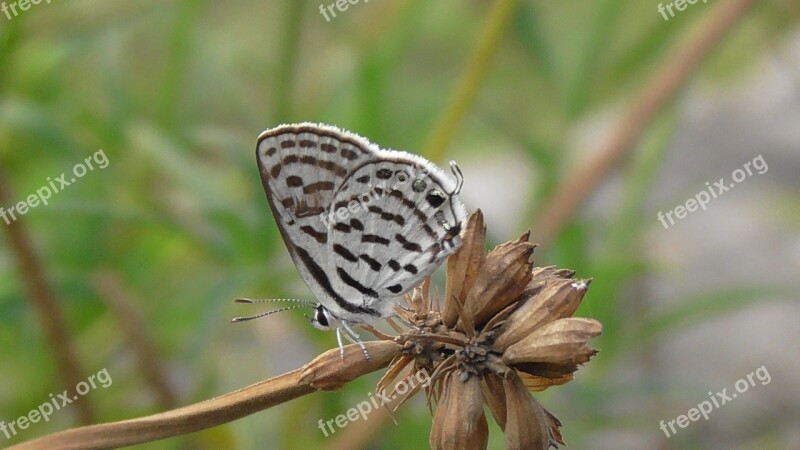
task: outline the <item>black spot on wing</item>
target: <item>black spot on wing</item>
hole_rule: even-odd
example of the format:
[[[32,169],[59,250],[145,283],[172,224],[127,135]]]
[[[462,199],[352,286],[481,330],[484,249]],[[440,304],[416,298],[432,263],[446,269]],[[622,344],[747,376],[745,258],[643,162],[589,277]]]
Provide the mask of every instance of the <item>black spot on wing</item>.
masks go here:
[[[362,231],[364,230],[364,226],[362,222],[361,222],[357,219],[353,218],[350,222],[350,226],[354,229],[358,231]]]
[[[339,244],[334,244],[333,249],[334,251],[348,261],[352,262],[356,262],[359,260],[356,256],[343,246]]]
[[[286,185],[289,187],[302,187],[304,183],[302,178],[301,177],[292,175],[286,178]]]
[[[282,168],[282,164],[281,163],[277,163],[270,171],[270,175],[273,179],[278,177],[280,173]]]
[[[350,233],[352,229],[353,228],[349,225],[345,224],[346,223],[337,222],[333,227],[334,230],[345,233]]]
[[[334,290],[326,273],[313,259],[305,249],[299,246],[293,246],[294,252],[299,258],[302,263],[317,283],[336,303],[340,307],[344,310],[356,314],[364,314],[379,317],[380,315],[376,310],[363,306],[351,303],[347,301],[343,298]]]
[[[332,191],[334,188],[334,183],[330,181],[321,181],[313,183],[303,187],[303,192],[306,194],[313,194],[320,191]]]
[[[405,219],[401,215],[397,214],[393,214],[385,211],[381,208],[376,206],[370,206],[368,209],[369,212],[379,215],[381,219],[385,221],[394,222],[401,226],[405,225]]]
[[[275,178],[280,174],[282,166],[287,166],[297,164],[302,164],[329,171],[340,177],[346,176],[347,172],[346,168],[332,161],[322,160],[309,155],[299,156],[296,153],[287,155],[271,169],[270,173],[273,178]]]
[[[345,223],[341,222],[335,222],[333,226],[334,230],[345,233],[349,233],[353,230],[360,231],[364,231],[364,226],[362,222],[357,219],[353,218],[349,221],[349,225]],[[335,220],[332,215],[331,222]]]
[[[295,216],[298,218],[304,218],[308,217],[317,216],[325,212],[324,208],[316,206],[306,205],[304,201],[295,208]]]
[[[320,160],[311,156],[304,156],[299,158],[299,161],[304,164],[313,165],[320,168],[334,172],[337,176],[341,177],[345,177],[347,173],[346,169],[332,161]]]
[[[346,148],[342,148],[340,154],[342,157],[350,161],[357,159],[359,157],[358,153],[352,150]]]
[[[357,290],[361,293],[370,297],[377,298],[378,296],[377,292],[370,288],[364,286],[356,280],[351,277],[343,268],[337,266],[337,273],[340,278],[344,283],[353,288]]]
[[[299,143],[300,147],[303,148],[312,148],[316,147],[316,145],[314,141],[308,140],[300,140]]]
[[[389,196],[398,199],[404,207],[411,210],[413,214],[421,224],[423,231],[434,241],[440,240],[434,231],[427,223],[429,217],[424,214],[417,206],[414,202],[405,197],[401,190],[394,190],[389,192]]]
[[[412,264],[408,264],[403,267],[405,271],[406,271],[412,274],[416,274],[419,272],[418,271],[417,267]]]
[[[381,270],[382,265],[376,260],[366,254],[362,254],[358,256],[360,257],[359,258],[367,263],[373,271],[377,272]]]
[[[432,207],[437,208],[443,204],[446,199],[444,195],[437,191],[433,191],[426,196],[426,200]]]
[[[390,242],[389,240],[380,236],[372,234],[364,234],[361,238],[361,242],[368,243],[375,243],[383,245],[388,246]]]
[[[395,294],[397,294],[402,291],[403,287],[399,284],[394,284],[396,285],[393,285],[386,288],[391,292]]]
[[[300,227],[301,231],[314,238],[318,243],[322,244],[327,243],[327,233],[318,231],[309,225],[305,225]]]
[[[402,245],[405,250],[417,252],[422,252],[422,248],[419,244],[411,242],[407,240],[400,234],[396,234],[395,239]]]

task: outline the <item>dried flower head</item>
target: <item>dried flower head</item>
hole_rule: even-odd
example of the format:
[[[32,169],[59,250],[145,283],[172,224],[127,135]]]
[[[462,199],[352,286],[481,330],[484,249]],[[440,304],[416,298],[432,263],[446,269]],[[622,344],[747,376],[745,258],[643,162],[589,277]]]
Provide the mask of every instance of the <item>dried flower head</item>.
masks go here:
[[[535,246],[528,241],[528,233],[485,254],[485,228],[481,211],[470,216],[464,235],[462,248],[448,260],[444,305],[440,310],[438,299],[431,299],[429,279],[407,297],[410,309],[398,308],[397,312],[412,328],[394,339],[402,346],[402,351],[394,357],[377,388],[382,391],[405,372],[404,380],[423,371],[432,381],[425,387],[429,400],[436,403],[430,442],[433,449],[485,449],[488,441],[488,427],[483,405],[487,405],[494,419],[504,431],[506,449],[547,449],[564,443],[559,430],[561,423],[532,397],[529,391],[540,391],[572,380],[574,372],[597,352],[588,345],[588,340],[600,334],[603,327],[596,320],[572,317],[589,287],[590,280],[573,279],[574,271],[551,267],[535,268],[530,260]],[[421,385],[401,396],[403,401],[418,392]]]

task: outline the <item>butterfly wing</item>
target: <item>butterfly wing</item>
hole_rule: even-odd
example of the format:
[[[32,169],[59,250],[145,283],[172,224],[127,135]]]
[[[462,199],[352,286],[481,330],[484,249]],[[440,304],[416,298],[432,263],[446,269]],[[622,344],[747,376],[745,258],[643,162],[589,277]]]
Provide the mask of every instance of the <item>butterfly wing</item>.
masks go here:
[[[329,310],[341,309],[352,314],[374,316],[377,312],[347,302],[335,288],[339,283],[325,269],[328,256],[328,228],[324,220],[331,205],[336,188],[341,186],[353,167],[375,158],[379,149],[365,140],[333,127],[313,124],[280,125],[259,135],[256,153],[261,179],[274,217],[292,259],[302,277],[316,298]]]
[[[269,203],[288,250],[303,279],[316,297],[334,317],[352,322],[364,322],[376,317],[385,317],[391,312],[392,302],[387,299],[405,293],[434,270],[459,245],[458,234],[466,214],[463,206],[455,194],[456,184],[436,166],[424,159],[407,153],[381,149],[364,138],[330,126],[311,124],[284,125],[262,133],[257,144],[257,159],[262,180]]]
[[[330,217],[329,249],[333,257],[328,259],[328,272],[334,274],[344,285],[339,289],[347,299],[361,299],[362,304],[379,310],[384,317],[390,312],[393,303],[390,299],[409,291],[437,268],[460,244],[458,235],[466,215],[463,205],[455,194],[456,184],[436,166],[422,158],[402,152],[381,150],[377,159],[363,163],[348,177],[334,196]]]

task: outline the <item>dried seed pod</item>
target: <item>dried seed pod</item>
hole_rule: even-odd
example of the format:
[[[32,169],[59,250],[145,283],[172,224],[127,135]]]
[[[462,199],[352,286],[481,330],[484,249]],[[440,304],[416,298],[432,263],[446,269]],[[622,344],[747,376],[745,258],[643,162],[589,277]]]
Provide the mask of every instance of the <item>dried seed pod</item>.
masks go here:
[[[358,344],[349,345],[344,348],[344,358],[341,357],[339,349],[332,349],[319,356],[305,366],[300,374],[299,381],[320,390],[336,390],[346,383],[366,373],[372,372],[389,364],[402,350],[402,346],[393,341],[382,340],[365,342],[364,344],[370,356],[369,361],[365,358],[362,350]]]
[[[562,365],[577,365],[587,361],[596,352],[587,345],[588,340],[599,335],[602,331],[602,326],[597,320],[571,317],[557,320],[542,327],[508,348],[503,354],[503,360],[506,364],[513,365],[523,363],[540,363]]]
[[[534,277],[522,296],[519,306],[506,321],[506,325],[495,342],[495,346],[498,350],[503,351],[513,344],[528,336],[535,330],[555,320],[572,316],[584,298],[591,280],[576,280],[554,277],[543,277],[534,275]]]
[[[414,370],[431,374],[426,390],[430,404],[437,403],[429,442],[433,449],[485,448],[488,442],[488,424],[483,405],[487,405],[493,417],[505,432],[506,448],[533,449],[556,448],[564,443],[559,430],[561,422],[530,397],[529,390],[541,390],[570,381],[579,365],[596,353],[586,342],[601,332],[601,324],[592,320],[571,318],[585,295],[590,280],[574,280],[575,271],[553,267],[533,268],[530,260],[535,246],[528,242],[528,234],[498,246],[484,258],[485,228],[479,211],[470,218],[463,237],[464,242],[460,252],[450,256],[445,304],[441,312],[430,298],[426,285],[407,298],[414,311],[398,309],[397,313],[415,328],[396,339],[402,346],[402,356],[394,359],[391,368],[378,385],[382,388],[409,366]]]
[[[481,386],[484,400],[497,424],[499,425],[501,429],[505,429],[506,419],[506,411],[507,407],[506,403],[505,394],[502,378],[492,373],[488,373],[483,377]]]
[[[441,429],[438,443],[431,442],[433,448],[452,450],[470,449],[481,450],[485,449],[488,441],[488,427],[484,413],[480,378],[475,376],[468,376],[464,382],[459,375],[450,376],[447,397],[444,404],[440,404],[446,415],[440,423]]]
[[[448,259],[447,268],[447,279],[445,293],[445,304],[442,316],[443,323],[449,327],[454,327],[458,319],[457,309],[452,305],[452,301],[458,301],[463,305],[469,292],[473,285],[478,274],[481,270],[486,257],[485,244],[485,235],[486,229],[481,211],[477,210],[469,219],[465,228],[463,244],[460,250]]]
[[[571,372],[563,375],[547,377],[529,374],[521,370],[518,375],[530,392],[531,391],[542,391],[552,386],[561,385],[566,383],[574,379],[574,377]],[[524,366],[519,369],[524,370]]]
[[[550,426],[543,409],[528,392],[526,387],[514,372],[509,372],[509,376],[505,377],[503,381],[507,406],[507,417],[505,431],[505,449],[534,450],[545,450],[549,448],[550,440]]]
[[[517,300],[530,281],[532,264],[530,260],[536,245],[527,242],[528,234],[521,236],[518,240],[499,245],[487,255],[484,266],[468,294],[464,305],[466,313],[471,316],[476,326],[480,326],[493,316]]]

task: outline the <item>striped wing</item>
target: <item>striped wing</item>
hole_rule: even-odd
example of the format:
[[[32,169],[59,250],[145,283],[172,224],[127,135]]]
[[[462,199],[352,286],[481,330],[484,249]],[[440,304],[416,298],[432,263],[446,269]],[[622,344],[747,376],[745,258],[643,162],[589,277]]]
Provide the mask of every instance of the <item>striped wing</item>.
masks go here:
[[[392,305],[391,298],[410,289],[438,266],[446,255],[453,250],[453,236],[442,242],[452,225],[460,225],[465,215],[463,206],[454,195],[451,199],[446,193],[454,190],[454,183],[437,167],[423,159],[407,153],[380,149],[366,139],[331,126],[311,124],[282,125],[262,133],[257,144],[257,159],[262,180],[271,209],[293,261],[312,292],[334,317],[356,323],[389,315]],[[424,199],[433,189],[446,196],[437,209]],[[404,170],[415,178],[398,183],[398,174]],[[417,179],[422,180],[426,188],[417,192],[413,187]],[[378,195],[368,202],[367,195]],[[432,203],[440,203],[438,196]]]
[[[360,299],[369,306],[371,299],[377,299],[381,305],[392,304],[388,299],[401,295],[414,287],[437,268],[458,246],[457,236],[465,215],[464,209],[457,197],[448,195],[454,188],[454,183],[437,168],[426,161],[405,153],[384,151],[380,159],[363,164],[350,176],[336,193],[330,216],[331,228],[328,243],[333,258],[329,258],[327,270],[335,274],[344,285],[340,291],[349,299]]]

